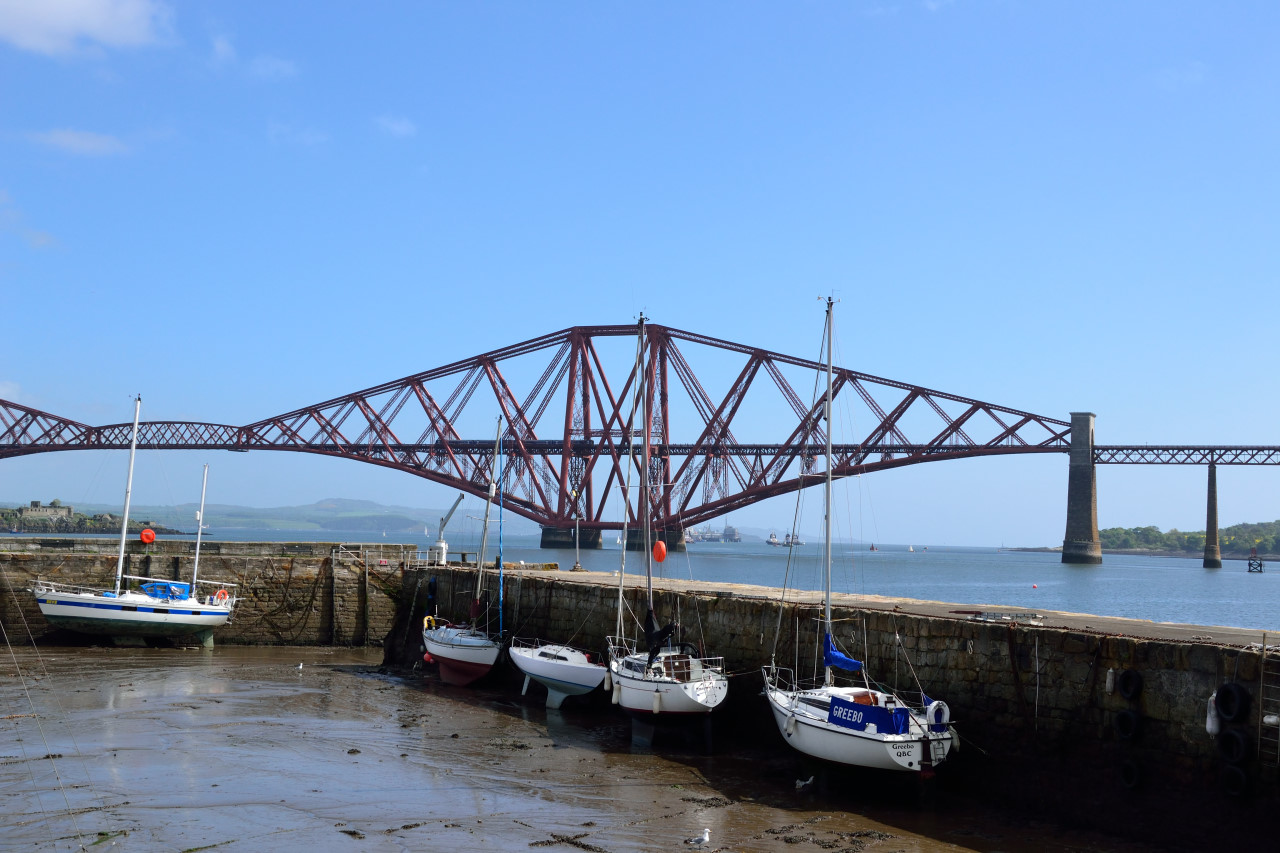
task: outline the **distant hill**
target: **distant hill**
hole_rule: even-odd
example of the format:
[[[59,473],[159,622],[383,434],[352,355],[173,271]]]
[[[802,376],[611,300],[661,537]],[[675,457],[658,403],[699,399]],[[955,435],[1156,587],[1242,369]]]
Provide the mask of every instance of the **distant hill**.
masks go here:
[[[204,523],[214,530],[300,530],[364,531],[394,533],[420,533],[427,527],[434,534],[447,508],[417,508],[381,505],[373,501],[328,498],[309,505],[267,508],[259,508],[220,504],[206,504]],[[131,518],[144,518],[184,532],[195,532],[197,502],[172,506],[152,506],[134,505],[130,511]],[[507,513],[503,521],[508,530],[515,535],[539,531],[536,524]],[[120,512],[120,506],[87,504],[74,506],[75,511],[89,515]],[[4,507],[26,506],[29,502],[13,503],[0,503]],[[451,526],[459,524],[456,514]]]

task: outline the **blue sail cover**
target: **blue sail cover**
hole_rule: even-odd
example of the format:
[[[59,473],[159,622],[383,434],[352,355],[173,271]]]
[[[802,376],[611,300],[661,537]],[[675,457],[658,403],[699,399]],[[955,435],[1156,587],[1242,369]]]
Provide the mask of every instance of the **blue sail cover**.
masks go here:
[[[837,668],[851,672],[861,672],[862,663],[840,652],[835,646],[832,636],[828,632],[824,636],[824,666]]]

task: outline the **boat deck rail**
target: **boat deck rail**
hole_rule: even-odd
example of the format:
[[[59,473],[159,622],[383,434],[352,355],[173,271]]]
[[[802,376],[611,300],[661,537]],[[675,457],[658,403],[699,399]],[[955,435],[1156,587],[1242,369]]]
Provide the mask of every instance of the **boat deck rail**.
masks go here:
[[[198,585],[208,585],[226,588],[233,588],[237,586],[237,583],[215,581],[200,579],[194,582]],[[171,582],[161,578],[127,575],[121,575],[122,579],[135,580],[145,582],[156,582],[167,583]],[[191,583],[183,581],[182,583]]]
[[[664,647],[663,651],[669,652],[656,659],[644,672],[644,678],[654,677],[670,679],[683,683],[700,681],[709,675],[724,672],[724,660],[722,656],[712,657],[701,657],[688,643],[673,647]],[[606,638],[610,656],[620,662],[637,655],[635,642],[629,639],[610,636]],[[634,675],[639,675],[637,668],[644,664],[629,665],[624,663],[622,668],[632,670]],[[686,653],[682,647],[688,647],[690,653]]]
[[[91,586],[53,581],[38,577],[32,583],[30,591],[37,595],[47,594],[78,595],[98,595],[102,593],[102,586]]]
[[[932,698],[918,691],[900,691],[871,679],[860,679],[843,678],[836,674],[834,686],[840,688],[850,688],[856,690],[871,690],[892,698],[898,706],[908,708],[915,712],[926,707],[932,702]],[[822,677],[803,679],[797,679],[792,669],[788,667],[771,667],[767,665],[762,668],[767,683],[771,683],[777,689],[787,692],[817,691],[825,686]]]

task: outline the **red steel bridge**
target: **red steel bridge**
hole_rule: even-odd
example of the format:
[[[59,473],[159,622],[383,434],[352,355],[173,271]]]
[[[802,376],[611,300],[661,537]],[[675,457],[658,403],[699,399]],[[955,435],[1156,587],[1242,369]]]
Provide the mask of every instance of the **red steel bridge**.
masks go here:
[[[819,483],[825,471],[826,424],[822,418],[825,364],[646,322],[643,358],[636,358],[638,325],[576,326],[242,426],[196,422],[151,421],[140,424],[139,448],[161,450],[296,451],[350,459],[398,470],[484,497],[494,464],[496,417],[503,416],[504,507],[552,530],[598,531],[637,525],[635,491],[645,434],[649,439],[652,525],[675,532],[763,500]],[[834,423],[852,423],[851,432],[833,436],[835,476],[848,476],[921,463],[974,457],[1072,452],[1072,422],[837,367],[834,373]],[[55,451],[129,448],[131,423],[91,426],[0,399],[0,458]],[[1248,464],[1280,464],[1280,447],[1093,447],[1092,415],[1087,436],[1075,436],[1075,447],[1089,463]],[[649,396],[647,425],[635,398],[638,386]]]

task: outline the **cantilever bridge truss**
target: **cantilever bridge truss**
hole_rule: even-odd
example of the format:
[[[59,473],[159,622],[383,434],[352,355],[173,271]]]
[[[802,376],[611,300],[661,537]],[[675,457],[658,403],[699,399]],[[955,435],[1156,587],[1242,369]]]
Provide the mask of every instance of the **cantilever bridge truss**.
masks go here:
[[[493,469],[498,414],[502,415],[502,491],[506,509],[547,526],[605,529],[636,524],[638,473],[646,431],[649,439],[652,523],[667,528],[699,524],[752,503],[819,483],[825,471],[824,364],[655,324],[647,324],[642,358],[637,358],[637,325],[574,327],[242,426],[192,422],[152,421],[140,424],[139,449],[298,451],[356,460],[399,470],[479,496],[486,494]],[[834,423],[853,424],[833,437],[835,476],[847,476],[919,463],[979,456],[1068,452],[1071,426],[1065,421],[836,367],[834,374]],[[0,399],[0,458],[51,451],[129,448],[131,423],[89,426]],[[650,418],[645,425],[636,388],[646,388]]]

